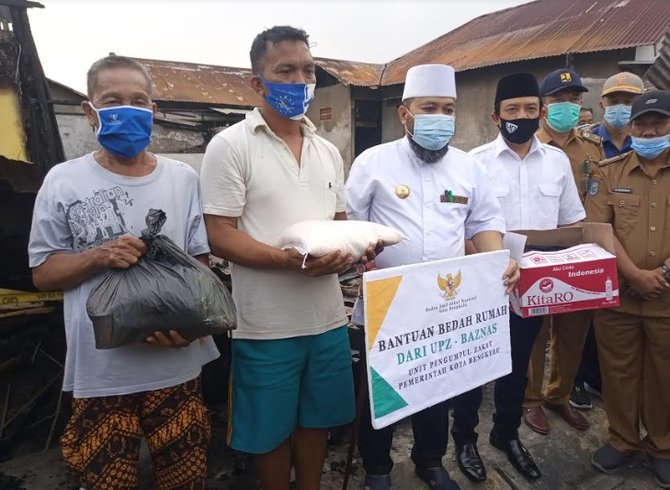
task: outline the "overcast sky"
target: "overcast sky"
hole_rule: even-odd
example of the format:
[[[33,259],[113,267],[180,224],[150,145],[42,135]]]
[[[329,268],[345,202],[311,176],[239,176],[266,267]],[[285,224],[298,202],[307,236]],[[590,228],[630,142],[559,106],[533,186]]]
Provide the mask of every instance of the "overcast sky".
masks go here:
[[[85,89],[85,72],[95,60],[111,52],[136,57],[243,67],[249,67],[248,52],[254,36],[264,29],[280,23],[304,28],[310,35],[313,55],[324,57],[383,63],[391,60],[449,31],[482,14],[525,3],[530,0],[375,0],[341,1],[334,0],[270,1],[247,0],[243,1],[105,0],[41,0],[46,9],[29,9],[31,26],[42,64],[48,77],[81,91]]]

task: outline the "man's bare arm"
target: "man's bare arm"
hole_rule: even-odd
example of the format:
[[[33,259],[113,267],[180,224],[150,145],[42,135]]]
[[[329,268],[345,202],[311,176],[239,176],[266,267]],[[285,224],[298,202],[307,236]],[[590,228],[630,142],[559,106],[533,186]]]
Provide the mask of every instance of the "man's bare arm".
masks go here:
[[[502,234],[496,231],[484,231],[476,234],[471,240],[476,252],[488,252],[500,250],[503,248],[502,241]]]
[[[470,255],[475,254],[478,252],[474,244],[473,244],[472,240],[465,240],[465,255]]]
[[[45,262],[33,269],[32,273],[34,286],[38,289],[44,291],[67,290],[72,289],[102,270],[113,268],[119,268],[124,269],[134,265],[137,261],[146,251],[146,245],[139,239],[128,235],[88,250],[80,252],[60,252],[50,255]]]
[[[312,276],[318,276],[341,272],[348,269],[353,263],[350,256],[336,252],[331,253],[322,257],[309,259],[305,262],[303,256],[294,249],[284,250],[259,242],[237,228],[237,218],[217,216],[205,214],[205,222],[209,241],[213,254],[217,256],[247,267],[262,269],[291,270],[303,273]]]

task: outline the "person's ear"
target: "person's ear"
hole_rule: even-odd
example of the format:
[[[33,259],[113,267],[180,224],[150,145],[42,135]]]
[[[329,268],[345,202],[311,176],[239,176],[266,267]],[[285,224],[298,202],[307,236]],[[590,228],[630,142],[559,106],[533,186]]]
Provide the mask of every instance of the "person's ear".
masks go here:
[[[501,122],[500,117],[499,113],[498,115],[495,111],[490,114],[490,118],[494,125],[498,127],[500,127]]]
[[[98,125],[98,117],[96,112],[92,108],[88,100],[81,103],[81,107],[84,113],[88,123],[91,128],[96,129]]]
[[[253,90],[263,99],[267,94],[267,90],[259,76],[253,75],[250,81],[250,85]]]
[[[408,108],[403,104],[401,104],[398,108],[398,113],[399,119],[402,125],[406,127],[408,126],[410,121],[408,120],[412,119],[412,116]]]

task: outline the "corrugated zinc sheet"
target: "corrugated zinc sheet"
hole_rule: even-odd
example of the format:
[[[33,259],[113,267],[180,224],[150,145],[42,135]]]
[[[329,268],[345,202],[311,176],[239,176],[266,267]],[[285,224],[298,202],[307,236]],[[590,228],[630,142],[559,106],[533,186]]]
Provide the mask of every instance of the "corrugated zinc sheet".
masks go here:
[[[382,86],[403,83],[406,72],[412,66],[425,63],[446,63],[461,71],[510,62],[574,53],[605,51],[655,44],[662,39],[670,21],[670,0],[538,0],[533,2],[481,16],[389,63],[383,75]]]
[[[216,105],[251,107],[259,105],[261,100],[249,86],[249,81],[252,75],[249,69],[190,63],[134,58],[146,66],[152,77],[154,84],[154,99],[160,101],[206,103]],[[315,58],[316,65],[345,85],[377,87],[385,65],[323,58]]]
[[[663,90],[670,90],[670,31],[668,31],[664,39],[663,46],[658,57],[650,69],[649,69],[644,77],[656,87]]]
[[[261,100],[248,84],[252,74],[249,69],[190,63],[155,60],[135,58],[141,63],[146,66],[152,77],[154,84],[154,99],[160,101],[206,103],[206,104],[245,107],[253,107],[260,104]]]
[[[379,85],[382,73],[385,65],[333,59],[316,57],[314,60],[317,66],[325,71],[340,81],[343,85],[348,85],[370,87],[375,87]]]

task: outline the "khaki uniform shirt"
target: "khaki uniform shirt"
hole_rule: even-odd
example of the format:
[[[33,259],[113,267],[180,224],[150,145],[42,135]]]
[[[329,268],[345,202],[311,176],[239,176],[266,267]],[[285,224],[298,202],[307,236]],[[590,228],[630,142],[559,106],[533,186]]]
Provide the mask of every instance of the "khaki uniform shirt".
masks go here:
[[[670,163],[659,170],[655,176],[649,176],[643,170],[635,152],[629,152],[622,155],[603,161],[593,174],[586,202],[587,221],[611,223],[615,235],[637,267],[650,270],[660,267],[670,255]],[[670,290],[666,290],[659,298],[645,301],[622,294],[620,311],[637,315],[657,317],[670,316]],[[620,291],[626,292],[625,280],[620,276]]]
[[[546,122],[542,121],[541,126],[536,135],[541,142],[547,144],[554,146],[564,151],[567,155],[570,161],[574,178],[582,203],[585,201],[588,183],[591,175],[597,167],[598,163],[605,158],[603,150],[601,137],[583,129],[573,129],[569,138],[564,146],[561,146],[553,140],[551,135],[546,129]]]

